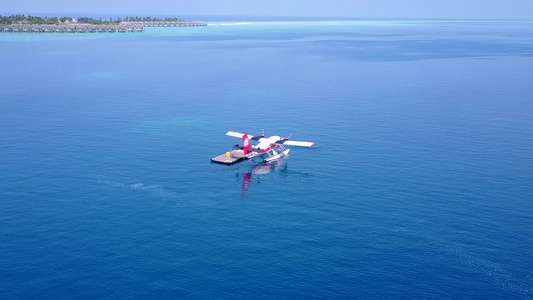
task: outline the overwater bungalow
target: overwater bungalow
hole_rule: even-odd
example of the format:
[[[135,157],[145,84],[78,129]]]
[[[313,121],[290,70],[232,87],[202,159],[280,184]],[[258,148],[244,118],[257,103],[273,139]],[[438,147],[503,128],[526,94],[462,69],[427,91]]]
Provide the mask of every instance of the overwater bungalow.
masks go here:
[[[97,25],[86,23],[79,23],[74,20],[69,22],[68,20],[62,23],[56,24],[0,24],[0,32],[17,32],[40,33],[48,33],[52,32],[57,33],[90,33],[137,32],[144,32],[144,26],[153,27],[161,27],[206,26],[205,22],[199,21],[150,21],[128,22],[123,22],[118,25]]]

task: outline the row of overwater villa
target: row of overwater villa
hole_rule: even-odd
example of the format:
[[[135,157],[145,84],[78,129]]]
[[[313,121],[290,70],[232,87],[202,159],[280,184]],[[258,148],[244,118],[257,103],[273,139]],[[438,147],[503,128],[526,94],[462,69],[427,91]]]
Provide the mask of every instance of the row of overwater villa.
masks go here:
[[[85,24],[67,25],[40,25],[34,24],[32,25],[26,24],[24,25],[0,25],[0,32],[16,32],[39,33],[101,33],[124,32],[141,32],[145,30],[142,25],[133,26],[113,25],[89,25]]]
[[[207,26],[207,24],[203,21],[188,21],[183,20],[179,21],[152,21],[130,22],[123,22],[120,24],[135,23],[142,24],[143,26],[150,27],[178,27]]]
[[[0,32],[15,32],[38,33],[103,33],[126,32],[143,32],[145,27],[181,27],[206,26],[207,24],[202,21],[152,21],[148,22],[123,22],[118,25],[97,25],[80,23],[56,24],[0,24]]]

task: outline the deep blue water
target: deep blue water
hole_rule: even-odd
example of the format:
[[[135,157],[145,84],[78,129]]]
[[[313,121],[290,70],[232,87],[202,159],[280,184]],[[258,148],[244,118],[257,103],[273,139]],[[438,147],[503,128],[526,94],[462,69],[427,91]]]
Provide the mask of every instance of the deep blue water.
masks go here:
[[[211,26],[200,28],[149,28],[143,33],[119,34],[0,34],[0,299],[292,299],[323,298],[376,299],[533,299],[533,22],[448,21],[373,21],[260,22],[239,26]],[[292,148],[290,157],[266,173],[247,162],[229,167],[210,163],[210,158],[223,153],[239,140],[223,135],[229,130],[259,134],[264,127],[267,135],[280,135],[318,143],[314,148]]]

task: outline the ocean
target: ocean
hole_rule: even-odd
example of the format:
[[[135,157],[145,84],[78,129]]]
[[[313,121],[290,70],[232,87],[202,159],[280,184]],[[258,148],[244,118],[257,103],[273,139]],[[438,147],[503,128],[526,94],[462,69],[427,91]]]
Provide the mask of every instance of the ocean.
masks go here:
[[[144,33],[56,34],[0,33],[0,299],[533,299],[533,22],[521,21],[374,20],[218,21],[204,28],[146,28]],[[290,136],[295,140],[317,142],[313,148],[292,147],[289,158],[267,166],[247,161],[231,166],[210,163],[211,158],[224,153],[241,140],[224,135],[229,130],[258,135],[264,130],[266,135]]]

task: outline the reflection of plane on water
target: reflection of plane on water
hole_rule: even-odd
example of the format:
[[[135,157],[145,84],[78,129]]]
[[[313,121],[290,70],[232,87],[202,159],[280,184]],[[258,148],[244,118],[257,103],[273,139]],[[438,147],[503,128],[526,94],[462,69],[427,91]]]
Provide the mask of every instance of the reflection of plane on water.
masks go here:
[[[242,195],[244,196],[248,191],[250,185],[253,179],[256,179],[259,184],[261,176],[266,175],[270,173],[277,173],[281,178],[292,177],[308,177],[311,175],[309,173],[305,173],[293,171],[289,170],[287,164],[283,162],[284,158],[268,163],[264,163],[257,165],[253,165],[253,167],[243,174],[242,179]],[[238,173],[237,172],[237,176],[240,177]]]
[[[243,178],[242,189],[242,193],[243,195],[247,193],[250,184],[252,179],[252,177],[267,174],[271,172],[272,171],[280,171],[281,166],[280,168],[282,162],[284,158],[279,158],[279,159],[275,161],[254,166],[249,172],[244,173]],[[284,168],[286,169],[286,164]]]

